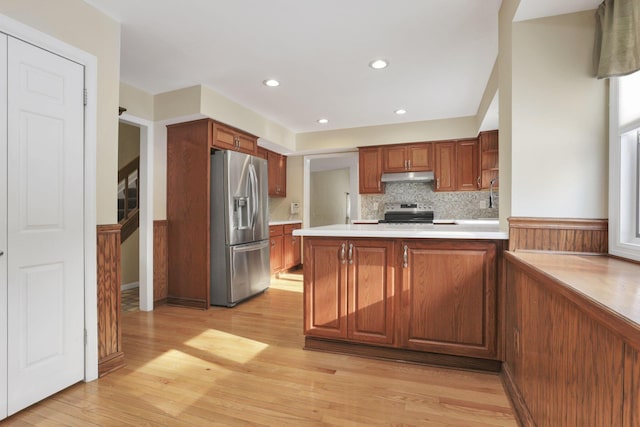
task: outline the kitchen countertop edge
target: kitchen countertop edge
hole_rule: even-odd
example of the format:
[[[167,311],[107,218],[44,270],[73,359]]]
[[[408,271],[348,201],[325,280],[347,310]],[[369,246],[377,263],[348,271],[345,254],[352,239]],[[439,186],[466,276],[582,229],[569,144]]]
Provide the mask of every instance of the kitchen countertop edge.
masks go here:
[[[337,224],[333,225],[294,230],[293,234],[297,236],[310,237],[340,237],[387,238],[444,239],[475,239],[498,240],[508,240],[508,232],[501,232],[498,225],[474,224],[441,225],[433,224],[400,225],[396,224]]]
[[[281,220],[279,221],[271,221],[269,222],[269,226],[285,225],[292,224],[301,224],[302,222],[302,220]]]

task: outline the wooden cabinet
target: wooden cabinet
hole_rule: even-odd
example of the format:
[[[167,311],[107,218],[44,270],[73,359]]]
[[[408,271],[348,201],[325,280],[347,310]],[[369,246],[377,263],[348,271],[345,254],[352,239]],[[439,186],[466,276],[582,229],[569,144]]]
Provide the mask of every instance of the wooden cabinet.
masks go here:
[[[248,134],[223,124],[215,122],[213,122],[213,137],[211,141],[211,147],[213,148],[238,151],[253,155],[257,155],[257,137]]]
[[[382,147],[382,160],[383,158],[382,172],[392,172],[425,171],[433,170],[433,147],[431,143],[418,143],[414,144],[410,144],[394,145]]]
[[[209,118],[190,122],[167,126],[167,186],[168,256],[168,288],[167,303],[190,306],[204,309],[209,308],[210,264],[210,157],[213,123]]]
[[[478,141],[475,137],[474,139],[462,140],[456,142],[456,163],[455,167],[456,173],[456,191],[476,191],[480,189],[480,176],[478,172]]]
[[[270,257],[271,275],[276,274],[284,270],[288,270],[301,264],[301,254],[300,237],[292,234],[294,230],[302,228],[300,223],[293,223],[295,224],[272,225],[269,227],[270,233]]]
[[[420,241],[413,240],[402,242],[403,259],[401,299],[402,323],[402,346],[408,349],[472,357],[493,358],[497,355],[496,333],[497,245],[493,242],[465,241]]]
[[[435,180],[434,191],[475,191],[479,189],[480,181],[478,169],[478,140],[474,138],[462,140],[438,142],[434,143],[434,172]]]
[[[455,191],[456,187],[456,174],[455,170],[456,166],[456,145],[454,141],[449,141],[445,142],[438,142],[434,143],[434,175],[435,179],[434,188],[435,191]]]
[[[284,224],[283,262],[285,271],[301,264],[301,237],[292,235],[293,231],[301,228],[301,224],[298,223],[294,224]]]
[[[270,236],[270,266],[272,275],[280,272],[283,268],[284,263],[283,256],[284,238],[282,225],[269,226]]]
[[[356,342],[392,345],[394,340],[394,245],[392,240],[320,238],[307,237],[304,244],[305,251],[304,300],[304,330],[306,335],[326,338],[345,339]]]
[[[286,197],[286,185],[287,159],[284,155],[267,150],[268,172],[268,195],[274,197]]]
[[[498,130],[494,130],[490,131],[480,132],[478,139],[479,139],[479,166],[481,183],[480,181],[481,189],[489,189],[491,180],[496,180],[493,187],[497,189],[498,185],[497,181],[499,174],[499,145]]]
[[[260,146],[257,147],[256,156],[266,160],[268,160],[268,150]]]
[[[384,193],[384,184],[381,183],[382,165],[382,155],[380,147],[366,147],[362,148],[359,148],[359,194],[373,194]]]

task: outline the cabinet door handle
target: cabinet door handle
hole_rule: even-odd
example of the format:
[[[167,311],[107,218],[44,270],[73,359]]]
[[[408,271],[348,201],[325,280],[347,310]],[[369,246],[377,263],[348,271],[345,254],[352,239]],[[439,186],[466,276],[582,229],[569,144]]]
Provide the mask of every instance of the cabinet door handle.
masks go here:
[[[406,245],[404,245],[403,260],[403,268],[407,268],[408,266],[408,246]]]
[[[345,255],[345,252],[346,244],[342,242],[340,255],[341,263],[344,264],[346,263]]]
[[[411,160],[407,160],[407,161],[408,168],[406,169],[411,169]]]
[[[272,240],[271,242],[271,246],[275,246],[276,244],[275,240]]]
[[[3,256],[4,254],[4,253],[1,249],[0,251],[0,256]]]
[[[436,180],[436,189],[439,189],[440,187],[440,181],[438,177]]]
[[[477,178],[477,187],[480,188],[481,188],[481,178],[479,175]]]
[[[352,265],[353,263],[353,244],[349,244],[349,250],[348,254],[349,264]]]

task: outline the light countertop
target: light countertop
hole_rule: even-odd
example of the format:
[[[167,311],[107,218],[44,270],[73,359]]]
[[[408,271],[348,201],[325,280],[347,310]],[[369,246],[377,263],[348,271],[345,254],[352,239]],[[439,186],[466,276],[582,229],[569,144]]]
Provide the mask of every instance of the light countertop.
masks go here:
[[[508,232],[501,231],[497,221],[486,221],[463,220],[444,224],[340,224],[294,230],[293,234],[299,236],[334,237],[408,238],[453,239],[493,239],[504,240],[508,239]]]
[[[279,220],[281,221],[273,220],[275,221],[270,221],[269,224],[271,226],[281,225],[296,224],[301,224],[302,222],[302,220]]]

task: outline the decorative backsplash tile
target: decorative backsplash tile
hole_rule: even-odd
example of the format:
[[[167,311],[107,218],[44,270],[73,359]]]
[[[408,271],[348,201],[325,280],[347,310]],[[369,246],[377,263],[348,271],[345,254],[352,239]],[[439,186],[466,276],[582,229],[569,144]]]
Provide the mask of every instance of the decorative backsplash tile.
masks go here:
[[[361,219],[380,219],[384,218],[385,203],[414,202],[424,203],[431,207],[434,212],[435,219],[465,219],[488,218],[498,218],[499,214],[498,205],[499,200],[498,192],[494,190],[494,208],[488,208],[489,202],[489,191],[465,192],[433,192],[433,183],[386,183],[386,194],[374,195],[361,195],[360,205],[361,211]],[[487,208],[480,208],[482,201]],[[378,208],[374,209],[374,203],[378,203]]]

